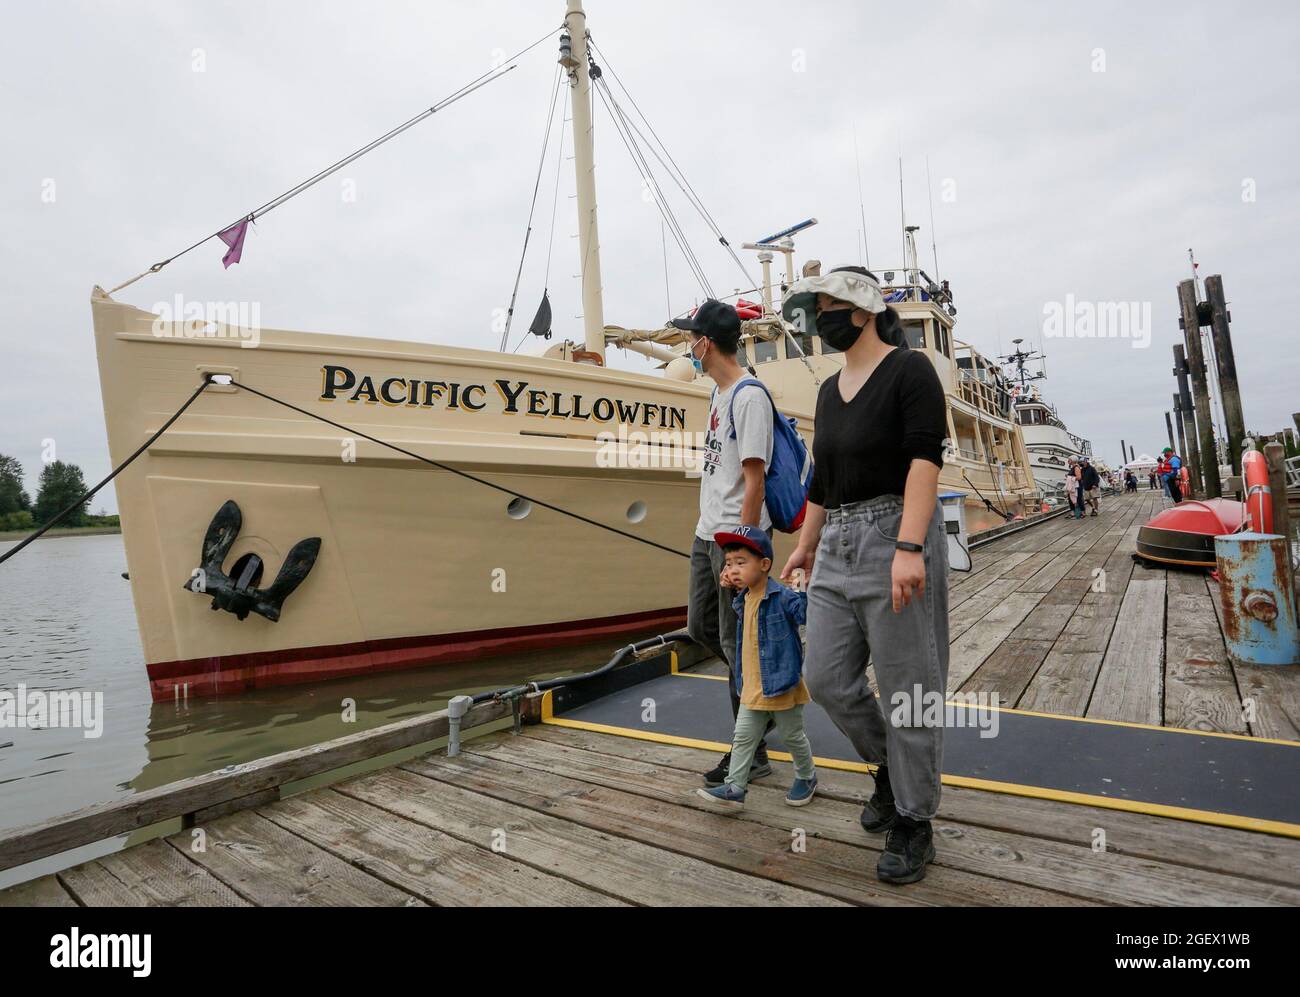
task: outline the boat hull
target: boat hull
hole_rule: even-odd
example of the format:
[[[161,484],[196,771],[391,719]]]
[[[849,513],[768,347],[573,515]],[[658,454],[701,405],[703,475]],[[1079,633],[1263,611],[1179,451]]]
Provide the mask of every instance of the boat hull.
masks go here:
[[[1243,528],[1245,512],[1243,503],[1225,499],[1187,500],[1158,514],[1139,530],[1136,545],[1137,557],[1152,562],[1186,567],[1214,569],[1216,565],[1215,537],[1235,533]]]
[[[153,698],[218,694],[425,665],[483,655],[672,630],[684,621],[689,557],[698,509],[698,475],[679,445],[620,455],[599,434],[624,430],[664,434],[670,426],[687,445],[706,418],[708,387],[558,360],[354,337],[262,330],[254,348],[240,334],[192,335],[99,293],[92,300],[110,457],[120,464],[174,412],[206,373],[222,373],[344,426],[339,429],[232,386],[211,385],[172,428],[115,480],[130,582]],[[223,563],[227,572],[247,554],[262,559],[267,586],[296,542],[319,536],[319,556],[276,620],[210,609],[212,596],[190,590],[209,524],[227,501],[237,505],[243,521]],[[373,377],[376,396],[328,389],[339,368]],[[421,389],[402,403],[386,400],[380,388],[390,378]],[[440,469],[362,438],[362,432],[439,462]],[[610,526],[627,537],[546,508],[542,502]]]

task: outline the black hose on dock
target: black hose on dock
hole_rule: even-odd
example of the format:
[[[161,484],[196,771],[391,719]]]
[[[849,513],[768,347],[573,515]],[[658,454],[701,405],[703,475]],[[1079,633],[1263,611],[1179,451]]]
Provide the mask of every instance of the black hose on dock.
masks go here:
[[[606,664],[594,670],[573,676],[561,677],[483,692],[471,697],[474,704],[500,699],[505,700],[517,699],[529,693],[545,691],[556,687],[576,684],[602,676],[644,651],[659,647],[664,647],[673,642],[694,643],[687,630],[682,629],[671,633],[650,638],[624,646],[617,651]]]

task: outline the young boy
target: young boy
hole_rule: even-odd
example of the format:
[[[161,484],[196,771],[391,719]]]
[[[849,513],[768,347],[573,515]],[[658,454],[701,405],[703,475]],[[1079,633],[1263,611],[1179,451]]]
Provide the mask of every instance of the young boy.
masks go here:
[[[743,807],[753,758],[770,719],[774,721],[783,743],[794,759],[796,777],[785,801],[792,806],[804,806],[812,800],[817,784],[812,753],[803,724],[803,709],[811,699],[802,678],[803,650],[797,627],[806,623],[807,592],[790,590],[769,577],[774,552],[765,530],[742,525],[731,532],[718,532],[713,539],[726,555],[720,584],[739,590],[732,603],[738,618],[734,679],[740,699],[726,781],[714,788],[696,790],[712,810],[735,812]]]

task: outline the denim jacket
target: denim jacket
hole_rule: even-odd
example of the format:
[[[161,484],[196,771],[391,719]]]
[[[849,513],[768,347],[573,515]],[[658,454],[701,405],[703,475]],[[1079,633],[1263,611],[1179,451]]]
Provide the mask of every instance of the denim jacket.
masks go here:
[[[762,694],[769,697],[778,695],[796,686],[800,680],[803,662],[803,650],[797,627],[806,623],[807,594],[789,589],[769,577],[766,589],[759,607],[759,657]],[[746,591],[741,591],[733,600],[733,607],[738,615],[735,678],[736,694],[743,693],[743,658]]]

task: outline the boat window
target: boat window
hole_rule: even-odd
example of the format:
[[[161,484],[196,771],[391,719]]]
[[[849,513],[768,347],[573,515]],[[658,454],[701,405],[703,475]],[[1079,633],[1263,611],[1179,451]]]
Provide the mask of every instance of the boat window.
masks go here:
[[[755,363],[764,363],[777,359],[777,349],[775,341],[757,340],[752,341],[753,358]]]
[[[951,356],[949,338],[947,329],[940,323],[937,328],[938,350],[946,356]]]
[[[806,356],[810,356],[814,354],[813,345],[813,341],[814,337],[805,332],[791,330],[791,335]],[[787,353],[792,356],[798,355],[787,347]]]
[[[908,344],[913,348],[925,348],[926,342],[924,323],[920,321],[913,320],[903,322],[903,326]]]

